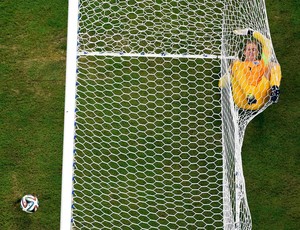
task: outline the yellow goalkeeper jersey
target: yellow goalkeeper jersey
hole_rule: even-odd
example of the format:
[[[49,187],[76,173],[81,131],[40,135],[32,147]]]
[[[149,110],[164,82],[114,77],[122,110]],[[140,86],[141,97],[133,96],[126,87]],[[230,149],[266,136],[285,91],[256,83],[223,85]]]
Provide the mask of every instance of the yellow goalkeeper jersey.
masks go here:
[[[231,78],[233,97],[235,104],[240,108],[248,110],[256,110],[262,107],[269,99],[269,91],[271,86],[275,85],[279,86],[281,77],[280,67],[278,63],[270,63],[272,49],[270,40],[263,36],[263,35],[256,31],[252,35],[262,44],[262,51],[261,60],[251,61],[245,61],[237,60],[233,62],[231,70]],[[255,104],[249,105],[247,99],[248,94],[254,96],[257,101]]]

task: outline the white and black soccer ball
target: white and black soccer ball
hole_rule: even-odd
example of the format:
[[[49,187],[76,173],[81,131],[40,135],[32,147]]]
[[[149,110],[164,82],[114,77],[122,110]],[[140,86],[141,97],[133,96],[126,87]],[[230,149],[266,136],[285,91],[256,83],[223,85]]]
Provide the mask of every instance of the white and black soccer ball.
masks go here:
[[[21,209],[26,212],[28,213],[32,213],[36,212],[39,206],[38,198],[36,196],[29,194],[24,196],[23,196],[20,203],[21,203]]]

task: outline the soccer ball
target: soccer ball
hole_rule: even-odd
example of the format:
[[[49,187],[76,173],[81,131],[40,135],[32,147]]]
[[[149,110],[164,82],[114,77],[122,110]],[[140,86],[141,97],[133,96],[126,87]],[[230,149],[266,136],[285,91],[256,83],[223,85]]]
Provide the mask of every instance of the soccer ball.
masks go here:
[[[23,196],[20,203],[21,203],[21,209],[24,211],[28,213],[32,213],[36,212],[39,206],[39,203],[37,197],[33,195],[28,194],[28,195]]]

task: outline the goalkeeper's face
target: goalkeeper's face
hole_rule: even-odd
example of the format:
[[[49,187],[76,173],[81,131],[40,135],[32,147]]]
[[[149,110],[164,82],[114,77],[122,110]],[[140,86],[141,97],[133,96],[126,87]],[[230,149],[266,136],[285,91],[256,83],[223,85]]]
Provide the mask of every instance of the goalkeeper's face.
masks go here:
[[[245,59],[245,61],[256,61],[259,53],[258,46],[256,43],[250,42],[252,43],[247,43],[244,51]]]

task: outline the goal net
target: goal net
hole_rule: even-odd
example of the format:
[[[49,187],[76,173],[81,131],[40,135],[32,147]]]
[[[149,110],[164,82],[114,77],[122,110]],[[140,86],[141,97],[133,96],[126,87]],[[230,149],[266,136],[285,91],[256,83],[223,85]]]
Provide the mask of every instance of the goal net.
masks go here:
[[[238,1],[234,0],[166,0],[82,0],[69,2],[69,23],[64,146],[61,229],[190,229],[251,229],[251,219],[246,197],[241,156],[241,150],[244,133],[247,123],[257,114],[266,108],[269,103],[254,111],[240,111],[233,102],[231,86],[219,89],[219,79],[228,72],[233,60],[238,59],[241,51],[241,45],[245,36],[236,36],[232,31],[237,28],[252,28],[269,37],[264,0]]]

